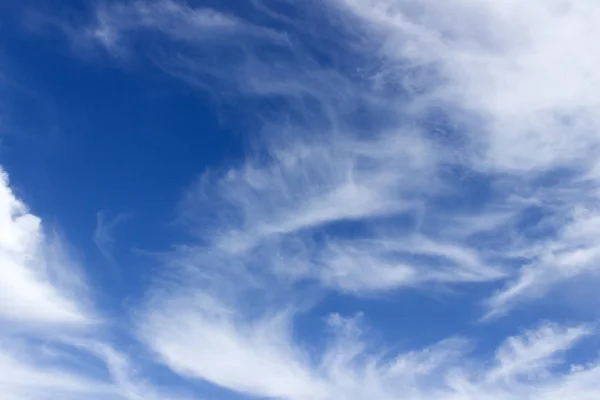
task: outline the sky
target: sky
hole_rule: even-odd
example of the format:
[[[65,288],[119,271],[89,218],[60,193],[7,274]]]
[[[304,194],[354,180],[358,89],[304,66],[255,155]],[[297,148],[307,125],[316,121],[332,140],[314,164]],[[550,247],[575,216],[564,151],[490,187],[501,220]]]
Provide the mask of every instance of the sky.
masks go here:
[[[5,0],[0,3],[0,396],[2,400],[339,400],[597,400],[600,392],[600,38],[600,3],[596,0],[99,0]]]

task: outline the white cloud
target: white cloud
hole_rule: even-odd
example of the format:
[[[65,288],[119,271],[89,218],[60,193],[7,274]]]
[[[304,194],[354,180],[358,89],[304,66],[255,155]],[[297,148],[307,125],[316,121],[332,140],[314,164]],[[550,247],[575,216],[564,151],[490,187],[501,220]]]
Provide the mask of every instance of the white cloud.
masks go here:
[[[121,399],[125,400],[180,399],[185,398],[158,387],[140,377],[134,370],[128,358],[103,341],[92,338],[96,333],[98,337],[107,326],[100,324],[89,302],[86,286],[82,276],[67,255],[61,242],[43,231],[41,219],[30,213],[25,204],[16,197],[10,187],[7,173],[0,169],[0,268],[2,274],[0,288],[0,398],[10,400],[52,400],[56,399],[73,400],[84,398],[94,400]],[[98,372],[98,365],[108,370],[111,379],[105,379]]]
[[[600,33],[600,3],[595,1],[535,0],[526,3],[515,1],[430,0],[418,3],[401,0],[332,0],[332,4],[344,13],[347,25],[363,22],[371,43],[383,43],[374,51],[386,60],[374,77],[387,83],[405,80],[409,68],[429,68],[432,72],[424,81],[415,82],[427,88],[412,103],[416,110],[426,110],[433,105],[448,109],[468,140],[462,143],[463,163],[468,169],[486,173],[486,178],[505,186],[495,192],[509,207],[512,221],[502,223],[503,242],[497,242],[492,251],[512,256],[518,253],[526,260],[517,271],[515,281],[490,299],[491,315],[505,312],[520,301],[540,297],[553,287],[570,278],[596,273],[598,240],[593,228],[598,191],[594,160],[599,146],[600,112],[600,47],[595,39]],[[512,199],[538,192],[543,191],[542,212],[548,215],[540,222],[557,230],[557,234],[540,231],[543,238],[526,236],[523,228],[515,224],[527,209],[527,204],[515,205]],[[540,176],[552,181],[551,174],[558,174],[553,182],[540,189]],[[584,218],[572,217],[583,209]],[[571,176],[558,176],[566,170],[570,170]],[[490,219],[483,214],[478,220]]]
[[[598,112],[600,79],[596,71],[600,65],[600,47],[595,39],[600,32],[597,22],[600,17],[600,5],[595,1],[535,0],[524,3],[516,1],[429,0],[418,4],[403,0],[333,0],[369,22],[384,42],[381,49],[389,61],[425,63],[434,68],[441,84],[431,93],[436,99],[462,108],[479,119],[471,127],[475,154],[482,155],[473,159],[474,166],[516,173],[551,168],[561,165],[578,164],[598,146],[597,129],[600,123],[600,116]]]
[[[532,379],[537,375],[546,371],[551,367],[562,362],[554,357],[557,353],[563,352],[569,349],[584,336],[592,333],[584,327],[567,328],[558,326],[547,325],[535,331],[526,332],[523,336],[509,338],[498,351],[496,355],[496,366],[487,373],[486,380],[491,381],[502,381],[510,382],[521,377]]]
[[[433,283],[481,282],[498,280],[505,277],[505,273],[500,267],[489,265],[487,261],[481,260],[481,255],[472,249],[455,244],[441,242],[415,235],[411,236],[402,236],[386,235],[379,239],[355,240],[348,240],[329,243],[320,257],[317,272],[326,284],[337,286],[350,291],[378,291],[400,287],[417,285],[422,286]],[[418,257],[412,261],[410,257]]]
[[[217,212],[215,220],[201,221],[215,224],[215,229],[224,233],[215,237],[211,230],[207,233],[219,248],[229,251],[246,250],[270,238],[319,227],[336,221],[368,219],[373,217],[396,214],[414,206],[413,198],[429,190],[425,178],[435,179],[434,170],[435,156],[424,141],[412,137],[408,131],[384,140],[350,140],[333,138],[322,145],[288,144],[285,149],[277,149],[272,152],[272,163],[250,162],[238,169],[230,169],[223,175],[205,174],[186,200],[187,213],[194,215],[194,210],[209,206]]]
[[[155,302],[140,327],[142,338],[157,354],[161,360],[175,371],[187,377],[203,379],[220,386],[236,391],[260,397],[309,399],[321,398],[323,394],[316,371],[310,371],[308,355],[294,348],[287,315],[266,316],[259,320],[245,322],[245,315],[236,315],[237,311],[222,304],[215,304],[216,299],[208,299],[199,296],[192,298],[170,299],[164,308]]]
[[[504,312],[520,300],[543,296],[554,284],[585,274],[597,274],[600,270],[600,243],[598,239],[600,232],[600,217],[596,210],[584,209],[575,209],[568,220],[564,221],[556,237],[534,246],[530,243],[525,243],[526,248],[522,250],[527,257],[533,261],[521,268],[515,280],[488,300],[491,308],[491,315]]]
[[[28,323],[87,324],[93,323],[95,319],[86,308],[85,286],[72,262],[68,258],[59,240],[43,232],[41,219],[30,213],[25,205],[15,197],[9,185],[8,175],[0,168],[0,267],[3,271],[0,283],[0,318]]]
[[[596,23],[600,10],[596,1],[535,0],[523,5],[515,0],[506,2],[459,0],[446,1],[430,0],[418,4],[404,0],[333,0],[329,3],[344,6],[369,22],[374,41],[383,40],[383,45],[360,50],[374,58],[378,48],[386,58],[374,78],[385,77],[387,84],[393,85],[418,66],[434,66],[435,75],[427,84],[427,101],[418,104],[430,105],[432,101],[442,101],[459,107],[479,118],[472,126],[472,153],[484,157],[472,161],[481,168],[515,171],[540,170],[560,164],[577,162],[598,144],[595,132],[599,122],[597,110],[600,79],[595,72],[600,61],[598,46],[594,39],[599,31]],[[163,0],[98,8],[96,29],[132,36],[139,30],[156,30],[171,38],[202,45],[207,32],[217,32],[234,27],[241,30],[268,32],[277,37],[285,35],[261,29],[236,17],[208,9],[190,7],[178,2]],[[312,84],[310,75],[315,75],[316,64],[295,48],[298,60],[312,69],[311,74],[302,74],[300,68],[291,70],[289,65],[267,67],[252,55],[244,52],[245,71],[238,70],[226,78],[239,87],[254,87],[254,93],[268,94],[306,90],[312,94],[324,95],[327,91]],[[198,71],[202,64],[196,59],[190,67]],[[348,88],[341,85],[338,90],[345,93]],[[218,66],[210,71],[219,75]],[[270,42],[269,34],[260,38]],[[219,65],[227,71],[230,65]],[[232,44],[220,40],[221,45]],[[292,46],[284,41],[281,46]],[[402,68],[407,63],[412,69]],[[301,78],[291,72],[301,73]]]
[[[494,360],[482,359],[469,353],[470,344],[464,340],[448,339],[430,347],[393,355],[380,351],[365,339],[360,319],[347,319],[335,314],[328,319],[330,339],[313,348],[301,344],[294,338],[293,313],[271,314],[267,311],[254,317],[247,314],[244,307],[225,305],[212,297],[178,295],[174,297],[159,295],[150,302],[140,326],[141,337],[157,355],[159,359],[175,371],[187,377],[205,380],[228,389],[251,396],[290,399],[332,399],[342,397],[352,399],[394,399],[400,396],[407,399],[435,398],[444,400],[473,399],[507,400],[549,398],[559,393],[571,398],[590,398],[600,387],[598,381],[593,382],[591,377],[600,378],[600,366],[594,363],[583,366],[572,367],[557,355],[567,353],[581,338],[592,333],[587,327],[566,327],[549,324],[508,339],[498,348]]]

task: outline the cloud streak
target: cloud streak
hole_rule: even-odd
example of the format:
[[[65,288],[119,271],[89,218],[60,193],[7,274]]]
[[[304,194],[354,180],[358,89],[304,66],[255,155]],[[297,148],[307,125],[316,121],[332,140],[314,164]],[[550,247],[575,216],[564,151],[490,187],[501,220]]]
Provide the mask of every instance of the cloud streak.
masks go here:
[[[112,218],[107,218],[103,211],[97,213],[96,218],[97,216],[96,228],[93,235],[93,241],[96,246],[105,259],[113,266],[116,266],[116,261],[113,254],[114,240],[115,242],[114,231],[118,225],[130,218],[130,214],[118,214]]]

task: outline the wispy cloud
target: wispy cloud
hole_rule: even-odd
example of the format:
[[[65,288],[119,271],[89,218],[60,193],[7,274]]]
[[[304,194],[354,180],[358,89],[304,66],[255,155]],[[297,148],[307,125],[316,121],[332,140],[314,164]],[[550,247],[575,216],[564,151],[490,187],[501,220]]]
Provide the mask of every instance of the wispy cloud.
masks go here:
[[[325,347],[315,351],[298,344],[293,338],[290,314],[276,314],[250,318],[239,309],[233,309],[200,296],[161,303],[155,298],[141,327],[142,336],[165,364],[186,377],[202,379],[235,391],[253,396],[292,399],[330,399],[342,397],[356,399],[394,399],[400,395],[408,399],[434,398],[445,399],[505,399],[552,398],[562,393],[579,398],[590,398],[599,385],[592,380],[600,376],[600,366],[595,362],[577,367],[566,365],[557,355],[568,351],[580,340],[591,333],[586,327],[565,327],[549,324],[508,339],[499,347],[493,360],[481,359],[469,354],[470,343],[463,339],[449,339],[427,348],[399,354],[391,354],[378,350],[365,338],[359,320],[332,315],[329,319],[330,336]],[[279,379],[271,379],[274,373]]]
[[[96,216],[96,228],[93,235],[93,242],[104,257],[112,266],[116,266],[116,261],[113,254],[115,241],[114,232],[117,226],[131,218],[131,214],[118,213],[112,218],[107,218],[105,212],[99,211]]]
[[[182,2],[177,2],[169,0],[160,0],[156,1],[136,1],[129,3],[101,3],[96,11],[95,23],[86,30],[83,39],[93,38],[114,55],[122,55],[127,52],[127,48],[131,35],[136,35],[139,30],[157,30],[175,39],[183,41],[204,41],[208,43],[216,38],[223,36],[241,35],[260,36],[275,36],[275,32],[248,24],[242,20],[227,14],[222,13],[210,8],[193,8]],[[75,43],[81,42],[81,38],[73,36]]]
[[[490,298],[491,314],[504,312],[508,308],[520,300],[539,297],[555,284],[587,273],[591,276],[600,272],[599,266],[600,256],[600,244],[597,240],[600,227],[600,216],[595,209],[579,208],[575,207],[566,220],[560,219],[561,225],[556,236],[537,245],[533,245],[533,243],[523,244],[526,248],[521,250],[532,261],[520,270],[517,278],[504,289]]]
[[[486,379],[493,382],[498,381],[504,381],[509,384],[515,380],[522,377],[530,379],[536,376],[542,376],[546,371],[554,366],[563,362],[555,356],[568,350],[578,341],[593,332],[584,327],[563,327],[551,325],[546,325],[534,331],[526,332],[522,337],[510,337],[498,350],[496,356],[496,366],[487,373]]]

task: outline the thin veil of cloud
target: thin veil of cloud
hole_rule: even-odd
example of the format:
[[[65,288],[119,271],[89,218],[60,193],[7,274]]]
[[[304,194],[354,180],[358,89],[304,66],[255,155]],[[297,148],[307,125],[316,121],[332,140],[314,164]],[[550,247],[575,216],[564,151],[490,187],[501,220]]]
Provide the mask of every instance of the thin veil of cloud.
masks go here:
[[[114,268],[117,264],[113,254],[114,250],[115,235],[114,230],[121,224],[127,221],[132,216],[129,214],[117,213],[114,217],[110,218],[107,217],[105,212],[101,211],[96,214],[96,228],[94,231],[92,239],[94,243],[102,255]]]

